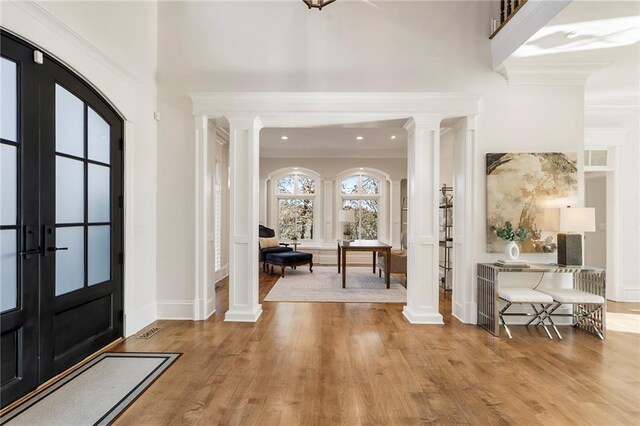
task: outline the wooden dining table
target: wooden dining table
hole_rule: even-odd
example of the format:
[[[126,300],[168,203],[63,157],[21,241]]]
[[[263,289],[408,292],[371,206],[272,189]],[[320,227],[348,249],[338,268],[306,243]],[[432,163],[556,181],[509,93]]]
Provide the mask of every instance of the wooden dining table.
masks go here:
[[[338,273],[342,273],[342,287],[346,289],[346,268],[347,270],[346,253],[349,251],[372,251],[373,267],[373,272],[375,275],[376,269],[376,257],[379,252],[383,252],[385,255],[385,280],[387,288],[390,288],[390,256],[392,246],[377,240],[358,240],[352,241],[338,240],[337,243],[338,267]]]

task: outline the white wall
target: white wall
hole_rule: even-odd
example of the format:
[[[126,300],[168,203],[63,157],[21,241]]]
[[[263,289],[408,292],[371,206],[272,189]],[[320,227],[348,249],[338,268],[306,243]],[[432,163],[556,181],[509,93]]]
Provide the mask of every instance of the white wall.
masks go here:
[[[156,104],[157,24],[157,4],[152,2],[14,2],[3,1],[0,5],[1,25],[37,45],[60,59],[87,79],[121,112],[125,119],[125,285],[125,334],[130,335],[156,319],[156,123],[153,118]]]
[[[159,131],[158,230],[161,243],[158,248],[159,298],[176,299],[193,298],[193,165],[193,120],[185,93],[203,91],[380,91],[473,92],[483,94],[476,129],[475,171],[477,204],[475,261],[489,261],[501,256],[485,253],[485,191],[484,160],[486,152],[535,151],[575,151],[582,160],[584,114],[583,87],[550,85],[510,87],[504,77],[492,71],[488,31],[491,2],[435,2],[380,2],[374,7],[364,2],[336,2],[318,14],[293,2],[160,2],[159,7],[159,54],[158,58],[159,106],[163,116]],[[556,255],[526,255],[529,260],[554,261]]]
[[[453,185],[454,167],[454,133],[451,129],[447,129],[444,133],[441,134],[440,143],[440,187],[444,184],[451,186]]]
[[[616,278],[618,282],[611,282],[607,284],[616,288],[609,294],[613,300],[624,301],[640,301],[640,241],[640,167],[640,111],[638,102],[630,103],[627,99],[613,98],[609,100],[601,99],[590,101],[586,109],[586,124],[588,128],[596,128],[617,129],[622,131],[626,134],[624,143],[620,148],[620,155],[621,161],[619,173],[621,177],[621,218],[622,252],[618,256],[623,268]],[[589,93],[589,85],[586,92]]]

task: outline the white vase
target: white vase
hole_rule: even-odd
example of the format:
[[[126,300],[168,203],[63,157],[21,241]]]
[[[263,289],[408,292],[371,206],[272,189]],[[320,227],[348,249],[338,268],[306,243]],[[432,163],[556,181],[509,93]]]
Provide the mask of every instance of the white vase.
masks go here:
[[[520,251],[518,246],[515,241],[509,241],[505,247],[505,253],[507,257],[508,260],[517,260],[519,257]]]

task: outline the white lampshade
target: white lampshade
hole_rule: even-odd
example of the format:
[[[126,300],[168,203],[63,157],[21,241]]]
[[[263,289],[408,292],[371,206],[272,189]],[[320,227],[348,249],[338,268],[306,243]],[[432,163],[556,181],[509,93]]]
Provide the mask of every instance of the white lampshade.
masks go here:
[[[541,226],[542,230],[565,232],[595,232],[595,208],[566,207],[564,208],[555,208],[545,209]]]
[[[340,212],[339,210],[338,221],[341,222],[346,222],[350,223],[355,222],[355,214],[354,210],[341,210]]]

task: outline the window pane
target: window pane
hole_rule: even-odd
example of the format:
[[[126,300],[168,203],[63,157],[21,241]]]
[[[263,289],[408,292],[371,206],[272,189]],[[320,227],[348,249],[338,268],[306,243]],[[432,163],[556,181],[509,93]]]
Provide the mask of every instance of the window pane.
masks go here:
[[[110,164],[110,125],[104,120],[92,109],[88,107],[88,158],[92,160],[98,161]]]
[[[351,224],[352,236],[353,238],[358,239],[373,240],[378,238],[378,222],[379,206],[377,200],[343,200],[342,205],[342,210],[347,210],[351,209],[355,211],[356,223]]]
[[[279,236],[283,239],[313,239],[313,201],[301,199],[288,199],[286,200],[279,200]]]
[[[379,210],[378,205],[378,201],[374,200],[360,200],[360,216],[359,220],[360,224],[360,239],[373,240],[378,239],[378,214]]]
[[[378,194],[380,193],[378,180],[369,176],[363,176],[362,184],[363,188],[363,194],[370,195]]]
[[[109,186],[110,171],[109,167],[90,164],[88,166],[88,218],[89,222],[110,222],[110,184]]]
[[[62,228],[58,227],[56,230],[56,246],[59,248],[68,248],[68,250],[62,250],[56,251],[56,264],[55,281],[56,296],[76,290],[84,286],[84,227],[68,227]]]
[[[2,144],[0,147],[0,188],[1,192],[0,197],[0,225],[17,225],[17,148],[13,146]]]
[[[17,296],[18,292],[17,277],[17,230],[2,230],[0,233],[0,279],[1,283],[0,294],[0,311],[3,312],[17,307]]]
[[[595,150],[591,151],[591,166],[607,166],[607,151],[605,150]]]
[[[81,157],[84,157],[84,105],[82,101],[62,87],[56,84],[55,103],[55,117],[56,151]]]
[[[277,181],[277,185],[276,192],[282,194],[293,194],[294,192],[294,177],[295,176],[291,175],[290,176],[286,176],[282,178]]]
[[[110,265],[111,259],[110,255],[111,251],[110,238],[110,226],[90,226],[88,232],[88,285],[98,284],[110,280]]]
[[[298,239],[313,239],[313,200],[304,200],[299,200],[297,211],[297,233]]]
[[[296,211],[298,200],[287,199],[285,200],[279,200],[279,237],[282,239],[292,239],[297,236],[296,227]]]
[[[58,156],[56,159],[56,223],[77,223],[84,222],[84,163],[80,161]]]
[[[298,193],[303,194],[315,194],[315,180],[303,175],[298,175]]]
[[[341,185],[341,192],[344,194],[357,194],[358,192],[359,180],[359,176],[351,176],[344,179],[342,180]]]
[[[0,137],[10,141],[17,142],[17,64],[4,58],[0,58],[0,124]]]

